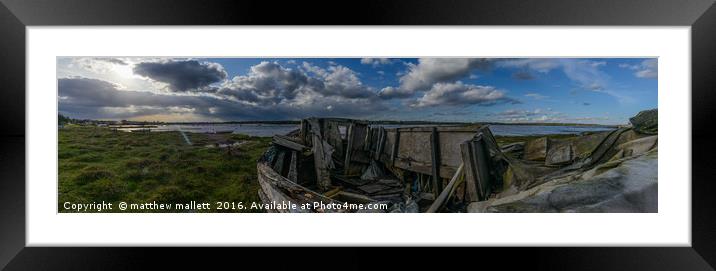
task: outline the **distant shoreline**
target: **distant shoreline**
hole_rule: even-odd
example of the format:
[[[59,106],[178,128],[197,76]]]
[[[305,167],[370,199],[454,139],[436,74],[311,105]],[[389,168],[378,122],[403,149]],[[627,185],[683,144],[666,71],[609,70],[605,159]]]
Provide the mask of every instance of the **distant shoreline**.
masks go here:
[[[514,125],[537,126],[580,126],[597,127],[616,128],[623,125],[588,124],[576,123],[516,123],[494,122],[448,122],[426,121],[406,121],[384,120],[378,120],[376,121],[366,121],[370,124],[391,125]],[[234,124],[257,124],[280,125],[299,125],[301,121],[295,120],[287,120],[283,121],[237,121],[215,122],[157,122],[135,121],[126,121],[121,125],[211,125]],[[116,125],[118,121],[102,120],[75,120],[75,122],[92,122],[100,124]]]

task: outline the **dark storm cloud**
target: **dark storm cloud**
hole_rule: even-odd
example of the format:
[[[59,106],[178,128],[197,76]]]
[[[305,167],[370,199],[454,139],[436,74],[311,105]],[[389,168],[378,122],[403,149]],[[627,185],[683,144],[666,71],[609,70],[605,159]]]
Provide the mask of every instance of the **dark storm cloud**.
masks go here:
[[[235,77],[218,90],[218,94],[230,96],[237,100],[263,105],[274,105],[294,102],[312,97],[316,99],[325,99],[329,97],[337,102],[343,102],[354,99],[373,99],[378,97],[370,88],[364,86],[353,71],[343,66],[332,66],[327,69],[313,66],[309,63],[303,63],[303,69],[286,68],[275,62],[262,62],[250,68],[249,74]]]
[[[156,114],[189,113],[208,118],[228,120],[296,119],[314,116],[361,116],[379,110],[385,109],[382,105],[367,99],[349,99],[338,96],[325,97],[318,93],[309,91],[291,99],[284,98],[279,100],[252,102],[252,100],[259,101],[262,97],[256,93],[248,92],[241,98],[222,94],[223,90],[211,95],[159,94],[142,91],[131,91],[119,89],[117,85],[101,80],[85,78],[60,78],[58,82],[59,111],[78,118],[122,119]]]
[[[238,120],[247,119],[293,119],[317,116],[361,117],[391,110],[391,104],[373,88],[362,83],[357,73],[348,67],[332,64],[324,68],[304,62],[301,66],[290,68],[275,62],[264,61],[251,67],[248,73],[225,80],[227,75],[219,64],[187,60],[173,60],[159,62],[143,62],[134,67],[135,73],[169,84],[172,93],[125,90],[111,82],[79,77],[58,79],[60,111],[69,112],[89,118],[117,119],[166,114],[190,114],[208,119]],[[423,97],[411,102],[412,107],[451,105],[479,105],[486,106],[502,103],[518,103],[518,101],[505,96],[504,92],[489,86],[466,85],[462,83],[431,83],[447,79],[465,72],[486,65],[480,60],[452,59],[448,61],[423,61],[420,67],[414,67],[414,75],[422,74],[424,80],[432,84]],[[392,96],[414,93],[401,87],[395,89],[383,88],[383,94],[394,92]],[[440,71],[441,67],[453,68],[450,72]]]
[[[259,64],[251,67],[249,74],[245,76],[235,76],[229,83],[224,85],[219,91],[219,93],[232,96],[240,100],[252,102],[273,103],[277,103],[283,100],[293,100],[302,89],[314,87],[320,84],[296,69],[287,69],[276,63],[270,62],[263,62]]]
[[[196,60],[172,60],[164,62],[144,62],[136,64],[133,70],[135,74],[147,77],[160,82],[167,83],[172,91],[179,92],[192,91],[200,91],[211,84],[219,82],[226,79],[227,75],[222,66],[216,63],[200,62]]]
[[[130,91],[120,90],[116,85],[102,80],[85,78],[62,78],[58,80],[58,91],[60,104],[69,104],[77,106],[112,107],[124,107],[132,105],[147,106],[165,106],[188,105],[206,105],[194,96],[159,95],[150,92]]]

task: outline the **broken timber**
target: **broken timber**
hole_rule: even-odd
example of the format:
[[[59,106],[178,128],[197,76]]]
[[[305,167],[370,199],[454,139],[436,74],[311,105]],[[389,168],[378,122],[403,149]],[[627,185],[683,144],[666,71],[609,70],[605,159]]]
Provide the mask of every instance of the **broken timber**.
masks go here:
[[[461,164],[452,178],[445,188],[438,196],[431,206],[428,208],[427,213],[434,213],[442,207],[447,199],[454,190],[457,185],[457,181],[462,173],[464,166],[465,165]]]
[[[394,167],[395,164],[395,160],[396,160],[399,149],[400,137],[400,131],[396,129],[395,134],[395,139],[393,142],[393,146],[391,156],[391,162]]]
[[[643,137],[628,127],[589,135],[589,140],[576,139],[544,141],[546,159],[542,157],[541,145],[522,143],[505,146],[498,145],[488,126],[472,125],[446,125],[385,128],[382,124],[358,120],[331,118],[310,118],[301,121],[301,129],[284,136],[275,136],[272,145],[259,160],[258,178],[261,188],[259,195],[264,202],[277,202],[314,203],[318,202],[357,203],[388,203],[381,212],[439,212],[486,211],[485,206],[499,206],[499,200],[527,193],[531,188],[565,176],[574,176],[608,161],[619,161],[635,151],[625,144]],[[362,212],[354,210],[337,210],[321,207],[309,212]],[[305,210],[277,210],[279,212],[300,212]],[[537,153],[534,158],[527,153]],[[497,201],[483,202],[492,199]]]
[[[442,186],[442,180],[439,173],[440,167],[440,159],[439,136],[436,127],[433,127],[431,134],[431,154],[432,176],[432,180],[433,192],[436,197],[440,193],[442,189],[441,184]]]
[[[328,161],[325,159],[331,159],[331,157],[325,157],[325,152],[323,144],[323,140],[320,135],[321,135],[321,129],[319,121],[315,119],[311,119],[310,124],[312,132],[313,146],[313,153],[316,173],[317,181],[317,185],[320,189],[324,191],[330,189],[331,183],[328,167]]]
[[[290,166],[287,178],[295,183],[297,183],[298,182],[297,177],[297,153],[296,151],[292,151],[291,154],[291,159]]]
[[[489,194],[489,173],[488,164],[489,155],[487,155],[482,134],[480,134],[473,139],[460,144],[462,159],[465,165],[465,180],[468,200],[473,201],[478,201],[486,199]]]
[[[384,128],[383,127],[379,127],[378,134],[379,132],[377,148],[375,152],[374,160],[379,160],[380,156],[384,149],[387,134]]]
[[[399,127],[395,128],[371,127],[365,121],[345,119],[310,118],[302,121],[301,129],[292,136],[274,136],[273,141],[273,150],[265,155],[265,161],[270,161],[270,169],[285,181],[292,192],[288,197],[302,201],[315,201],[323,197],[353,203],[385,201],[394,203],[403,202],[405,208],[415,211],[432,206],[431,212],[442,210],[454,194],[460,200],[466,200],[469,196],[459,196],[455,191],[461,191],[467,166],[464,162],[460,143],[477,140],[481,130],[476,126]],[[271,186],[261,187],[268,200],[280,198],[281,194],[275,194]],[[483,159],[472,153],[486,153],[471,143],[469,159]],[[364,178],[366,170],[375,164],[383,172]],[[421,202],[423,208],[409,207],[406,201],[411,198]],[[476,198],[481,199],[479,190],[481,180],[475,180]],[[394,184],[381,177],[390,174],[387,179],[396,179]],[[303,163],[302,157],[309,158],[312,162]],[[473,172],[481,172],[475,165]],[[293,186],[306,186],[302,190]],[[307,195],[304,191],[316,191]],[[363,174],[355,174],[360,170]]]
[[[275,164],[274,165],[273,169],[280,174],[281,173],[283,172],[283,169],[285,157],[285,152],[279,152],[277,155]]]
[[[309,148],[305,146],[292,140],[288,137],[281,135],[274,135],[272,142],[275,144],[291,149],[297,151],[302,151],[307,149]]]
[[[345,150],[344,173],[347,176],[350,172],[350,164],[352,152],[352,150],[354,143],[354,125],[352,124],[348,126],[347,131],[347,135],[346,137],[348,141],[346,150]]]

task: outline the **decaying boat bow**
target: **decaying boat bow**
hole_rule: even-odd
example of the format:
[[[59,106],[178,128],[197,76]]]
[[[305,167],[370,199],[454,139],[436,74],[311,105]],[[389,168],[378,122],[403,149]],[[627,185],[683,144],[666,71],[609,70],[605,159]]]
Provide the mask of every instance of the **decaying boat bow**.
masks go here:
[[[311,118],[302,120],[300,129],[285,135],[277,135],[257,165],[260,187],[259,195],[265,204],[292,207],[272,208],[271,212],[656,212],[657,164],[657,111],[643,111],[632,120],[633,126],[561,140],[546,138],[499,146],[488,126],[431,126],[387,128],[359,120],[331,118]]]

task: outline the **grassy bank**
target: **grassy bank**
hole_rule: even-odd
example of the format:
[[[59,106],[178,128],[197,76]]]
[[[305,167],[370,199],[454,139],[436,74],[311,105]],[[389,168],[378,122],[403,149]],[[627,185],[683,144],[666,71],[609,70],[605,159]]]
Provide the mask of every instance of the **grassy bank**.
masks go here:
[[[70,125],[59,130],[59,192],[58,211],[63,212],[72,212],[63,207],[65,202],[77,203],[110,202],[116,207],[119,202],[136,203],[154,202],[172,204],[178,203],[183,204],[193,201],[210,203],[213,209],[216,202],[242,202],[246,205],[260,201],[257,194],[259,187],[256,177],[256,162],[271,143],[271,137],[253,137],[235,134],[214,134],[186,133],[193,145],[188,145],[179,132],[141,132],[135,133],[116,131],[102,127]],[[517,137],[495,137],[500,145],[529,140],[537,137],[525,136]],[[215,145],[225,143],[239,143],[229,149]],[[567,138],[575,135],[553,135],[552,138]],[[163,211],[144,210],[148,212],[167,212]],[[121,212],[115,208],[112,212]],[[242,211],[252,211],[248,208]]]
[[[271,138],[264,138],[233,134],[220,135],[187,133],[193,145],[186,144],[179,132],[130,133],[113,131],[107,128],[84,126],[71,126],[59,130],[59,193],[58,210],[64,213],[63,202],[77,203],[110,202],[117,203],[121,201],[139,203],[155,201],[165,203],[186,203],[192,201],[202,201],[214,203],[218,201],[250,202],[259,200],[257,193],[259,187],[256,181],[256,161],[270,144]],[[216,147],[214,143],[228,142],[242,142],[231,149]]]

